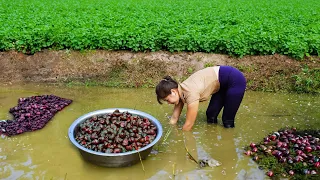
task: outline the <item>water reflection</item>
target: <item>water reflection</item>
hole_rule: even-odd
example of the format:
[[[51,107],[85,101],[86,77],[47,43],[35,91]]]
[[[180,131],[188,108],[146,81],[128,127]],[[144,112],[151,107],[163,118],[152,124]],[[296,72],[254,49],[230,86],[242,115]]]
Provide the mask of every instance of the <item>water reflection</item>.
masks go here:
[[[194,145],[199,157],[210,157],[223,163],[218,167],[207,167],[200,169],[187,155],[185,148],[181,127],[185,118],[185,109],[182,113],[183,115],[177,127],[173,129],[165,143],[159,142],[154,148],[159,153],[152,153],[143,163],[144,171],[140,163],[124,168],[106,168],[93,165],[82,160],[79,153],[68,140],[67,133],[69,127],[76,118],[91,111],[114,107],[135,109],[147,112],[157,118],[162,123],[165,135],[170,127],[167,116],[172,113],[172,105],[159,105],[156,100],[153,89],[121,89],[97,87],[58,87],[33,84],[29,85],[0,87],[0,119],[12,119],[8,112],[11,107],[16,106],[18,98],[35,95],[52,94],[74,100],[72,104],[57,114],[41,131],[29,132],[13,137],[5,137],[0,139],[0,179],[77,179],[82,180],[95,179],[169,179],[262,179],[266,176],[249,157],[243,155],[243,147],[253,141],[260,141],[267,133],[275,131],[279,128],[292,126],[299,127],[320,127],[320,115],[317,111],[320,107],[320,96],[288,94],[281,94],[254,92],[247,92],[236,119],[236,129],[224,129],[220,120],[218,125],[206,124],[205,111],[208,103],[201,103],[197,121],[192,132],[196,141]]]

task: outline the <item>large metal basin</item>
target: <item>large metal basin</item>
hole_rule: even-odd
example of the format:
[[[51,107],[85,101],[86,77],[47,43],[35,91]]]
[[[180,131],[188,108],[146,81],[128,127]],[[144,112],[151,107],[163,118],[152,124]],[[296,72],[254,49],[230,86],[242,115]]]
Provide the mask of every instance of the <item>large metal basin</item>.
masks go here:
[[[163,129],[161,123],[155,118],[149,114],[137,110],[121,108],[110,108],[111,109],[106,109],[94,111],[84,115],[80,117],[73,122],[69,128],[68,134],[69,138],[73,145],[77,147],[83,159],[91,163],[102,166],[109,167],[124,167],[133,165],[140,161],[139,153],[142,159],[146,159],[150,153],[153,147],[160,139],[163,133]],[[109,113],[113,113],[117,109],[121,112],[127,111],[133,115],[137,115],[148,118],[157,128],[157,134],[155,139],[151,143],[137,151],[133,151],[122,153],[103,153],[90,150],[82,146],[75,140],[75,136],[79,129],[79,125],[84,121],[90,117],[96,115],[100,115]]]

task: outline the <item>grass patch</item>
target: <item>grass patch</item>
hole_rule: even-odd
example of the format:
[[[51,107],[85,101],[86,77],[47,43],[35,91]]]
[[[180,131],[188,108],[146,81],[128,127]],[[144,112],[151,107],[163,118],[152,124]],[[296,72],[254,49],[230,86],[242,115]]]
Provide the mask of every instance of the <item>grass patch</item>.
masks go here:
[[[311,69],[307,66],[304,66],[299,74],[292,77],[294,80],[293,89],[295,92],[302,93],[320,93],[320,68],[317,68]]]

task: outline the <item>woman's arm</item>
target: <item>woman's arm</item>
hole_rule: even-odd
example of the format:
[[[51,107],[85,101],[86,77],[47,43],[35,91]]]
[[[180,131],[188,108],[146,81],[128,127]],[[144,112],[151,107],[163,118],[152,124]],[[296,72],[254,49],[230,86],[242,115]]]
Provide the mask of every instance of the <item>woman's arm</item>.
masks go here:
[[[170,124],[176,124],[179,119],[180,115],[184,105],[184,103],[180,100],[178,104],[174,106],[173,114],[172,115],[170,120]]]
[[[182,130],[187,131],[191,130],[195,122],[197,115],[199,103],[199,101],[195,101],[190,104],[188,104],[187,108],[187,112],[186,121],[182,129]]]

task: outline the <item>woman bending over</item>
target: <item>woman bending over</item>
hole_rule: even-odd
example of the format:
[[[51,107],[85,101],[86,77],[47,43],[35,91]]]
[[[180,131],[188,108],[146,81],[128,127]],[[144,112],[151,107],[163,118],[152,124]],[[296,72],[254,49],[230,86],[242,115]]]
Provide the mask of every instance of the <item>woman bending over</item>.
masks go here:
[[[161,105],[163,100],[175,106],[170,121],[171,124],[176,124],[179,118],[184,105],[185,103],[187,107],[186,120],[182,129],[186,131],[191,130],[195,122],[198,112],[199,102],[206,101],[211,97],[206,113],[208,123],[218,123],[217,117],[223,107],[222,121],[225,128],[233,128],[236,114],[242,101],[246,87],[246,80],[243,74],[236,68],[229,66],[213,66],[215,67],[210,67],[197,71],[184,81],[182,83],[178,83],[169,76],[164,77],[158,84],[156,87],[157,100]]]

